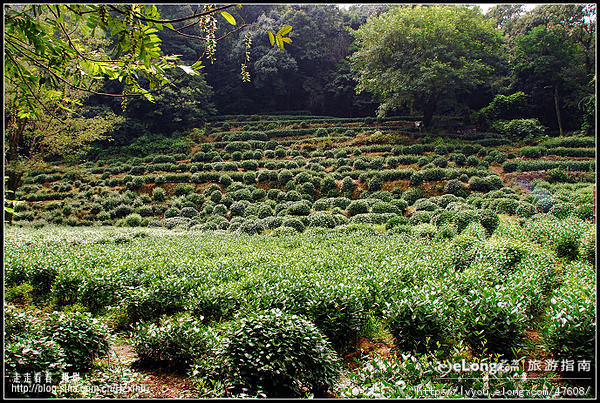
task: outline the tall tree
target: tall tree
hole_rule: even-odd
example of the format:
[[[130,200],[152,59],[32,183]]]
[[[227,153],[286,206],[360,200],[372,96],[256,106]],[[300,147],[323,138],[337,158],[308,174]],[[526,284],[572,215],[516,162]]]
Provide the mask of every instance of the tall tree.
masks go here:
[[[548,104],[543,100],[552,99],[553,103],[556,124],[561,136],[563,135],[563,122],[561,116],[561,93],[573,82],[570,78],[578,65],[575,61],[576,50],[572,42],[568,40],[564,31],[550,30],[546,25],[540,25],[530,30],[527,34],[517,37],[513,63],[515,74],[515,87],[524,90],[533,96],[538,105]]]
[[[411,105],[422,112],[424,125],[429,127],[439,102],[442,98],[454,98],[457,93],[469,91],[481,84],[494,73],[505,57],[501,34],[479,10],[461,6],[395,6],[388,12],[369,20],[354,33],[359,50],[352,56],[352,67],[358,74],[358,92],[367,90],[377,95],[380,101],[379,114],[384,114],[388,111]]]

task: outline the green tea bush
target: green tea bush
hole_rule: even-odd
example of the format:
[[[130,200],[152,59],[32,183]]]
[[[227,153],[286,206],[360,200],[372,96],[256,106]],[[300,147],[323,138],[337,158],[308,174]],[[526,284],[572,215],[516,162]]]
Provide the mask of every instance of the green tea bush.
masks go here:
[[[567,173],[564,169],[558,168],[552,168],[554,169],[549,169],[547,172],[548,177],[548,181],[552,183],[565,182],[569,182],[569,178],[568,171]]]
[[[198,319],[187,314],[177,316],[161,318],[158,324],[149,322],[137,324],[133,333],[133,342],[135,351],[143,363],[162,364],[172,365],[179,368],[191,366],[194,362],[202,357],[207,352],[207,343],[204,327]]]
[[[464,298],[459,314],[464,339],[469,345],[475,354],[480,354],[485,350],[489,354],[503,354],[512,358],[512,349],[519,347],[524,339],[528,321],[523,302],[516,297],[511,296],[506,287],[472,289]]]
[[[389,230],[397,226],[401,225],[405,225],[409,223],[409,221],[406,217],[402,216],[397,216],[390,218],[386,223],[386,230]]]
[[[593,218],[594,210],[594,206],[591,204],[585,204],[575,207],[575,208],[573,212],[573,215],[582,220],[592,220]]]
[[[412,235],[416,238],[421,238],[425,239],[432,240],[438,236],[438,230],[436,226],[430,223],[421,223],[415,225],[412,229]]]
[[[133,213],[126,216],[123,222],[124,226],[131,227],[139,227],[141,224],[142,219],[141,215],[136,213]]]
[[[388,328],[395,338],[395,345],[402,351],[426,352],[436,348],[436,344],[445,342],[449,339],[450,322],[449,318],[444,316],[445,306],[439,295],[439,290],[433,290],[426,286],[410,290],[405,290],[389,304],[384,313],[384,317]]]
[[[447,194],[452,194],[461,197],[467,197],[468,195],[466,187],[460,180],[456,179],[451,179],[445,184],[444,188],[444,192]]]
[[[414,202],[412,207],[417,211],[435,211],[439,209],[439,206],[428,199],[423,198]]]
[[[349,216],[354,216],[360,214],[367,213],[369,210],[368,204],[361,200],[355,200],[350,203],[347,207],[347,211]]]
[[[310,210],[311,206],[309,205],[307,201],[298,201],[300,202],[295,202],[290,205],[287,209],[287,213],[290,215],[299,216],[306,216],[310,214]]]
[[[482,178],[476,176],[472,176],[469,180],[469,189],[473,191],[487,192],[498,189],[502,188],[503,184],[501,178],[496,175],[489,175],[488,177]]]
[[[272,310],[247,316],[234,322],[225,339],[222,354],[229,372],[228,377],[236,392],[245,392],[251,395],[263,394],[267,397],[304,397],[311,393],[320,395],[333,386],[341,373],[340,360],[316,325],[301,317],[284,313],[279,310]]]
[[[520,204],[518,200],[516,200],[509,198],[500,198],[495,200],[495,210],[497,213],[511,215],[515,215],[516,211]]]
[[[553,215],[559,219],[564,219],[573,214],[575,207],[572,203],[564,202],[566,203],[555,203],[553,207],[549,210],[549,214]]]
[[[402,213],[399,208],[389,202],[376,202],[372,207],[370,212],[380,214],[385,213],[402,214]]]
[[[540,158],[543,154],[544,148],[542,147],[536,147],[526,146],[528,147],[523,147],[518,150],[519,155],[524,156],[530,158]]]
[[[6,395],[10,397],[15,374],[22,376],[26,374],[44,373],[49,373],[51,377],[51,384],[56,386],[60,382],[62,373],[67,369],[67,365],[65,361],[65,352],[57,342],[47,337],[41,337],[25,336],[13,341],[6,340],[4,355],[4,359]],[[50,397],[43,394],[33,391],[25,394],[20,394],[19,397]]]
[[[336,220],[331,214],[323,212],[318,212],[308,216],[309,226],[314,227],[334,228],[337,224]]]
[[[108,352],[109,346],[109,331],[107,326],[98,319],[93,319],[89,313],[81,312],[54,312],[49,314],[43,325],[42,334],[52,340],[58,343],[63,350],[65,355],[65,362],[69,368],[75,371],[84,371],[89,369],[94,358],[99,356]]]
[[[186,184],[178,184],[174,189],[174,195],[177,196],[184,196],[189,194],[194,191],[194,189],[192,185]]]
[[[299,232],[303,232],[305,228],[305,224],[299,219],[294,217],[285,217],[282,223],[282,226],[294,228],[295,230]]]
[[[431,211],[416,211],[410,216],[409,220],[410,224],[414,226],[419,224],[430,223],[431,220],[433,215]]]
[[[417,188],[411,187],[413,188],[408,188],[402,195],[402,199],[406,201],[408,205],[412,205],[415,201],[424,197],[424,193],[422,189],[421,188]]]
[[[574,360],[581,359],[594,360],[594,350],[596,326],[595,309],[596,281],[593,267],[587,264],[576,262],[565,267],[565,280],[561,287],[557,290],[551,299],[546,322],[543,328],[542,333],[550,350],[557,359],[567,359]]]
[[[537,212],[537,208],[533,204],[526,202],[522,201],[524,202],[520,202],[515,212],[516,215],[520,217],[528,218],[536,214]]]

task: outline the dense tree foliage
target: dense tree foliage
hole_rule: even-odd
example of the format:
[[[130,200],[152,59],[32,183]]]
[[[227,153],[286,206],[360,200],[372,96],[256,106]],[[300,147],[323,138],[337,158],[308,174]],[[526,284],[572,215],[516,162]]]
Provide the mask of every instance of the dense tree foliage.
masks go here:
[[[396,6],[391,11],[369,21],[354,32],[360,49],[352,57],[353,67],[359,74],[359,90],[368,90],[378,95],[381,101],[379,112],[384,115],[387,111],[410,106],[423,112],[425,126],[430,126],[433,114],[442,97],[457,98],[460,93],[471,90],[488,78],[503,61],[501,36],[484,17],[479,10],[453,6]]]

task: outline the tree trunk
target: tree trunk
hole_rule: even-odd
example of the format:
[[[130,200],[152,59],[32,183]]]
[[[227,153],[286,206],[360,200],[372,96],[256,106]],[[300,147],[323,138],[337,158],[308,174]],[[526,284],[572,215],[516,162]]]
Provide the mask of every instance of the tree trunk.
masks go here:
[[[563,130],[560,113],[559,102],[558,88],[556,84],[554,87],[554,97],[555,109],[557,120],[561,138],[563,135]]]
[[[21,119],[17,118],[17,126],[15,130],[9,132],[9,151],[7,161],[16,161],[18,154],[18,146],[24,130],[26,126],[27,122],[27,118]]]
[[[424,104],[423,109],[423,126],[426,128],[430,128],[431,126],[432,119],[435,108],[435,101],[429,101]]]
[[[17,118],[17,127],[8,133],[9,152],[5,156],[5,167],[7,167],[9,162],[13,162],[17,160],[18,156],[18,146],[27,123],[27,119],[21,119]],[[8,199],[14,200],[15,193],[21,178],[22,174],[13,170],[9,171],[7,168],[6,175],[8,178],[5,183],[5,197]],[[5,210],[5,216],[9,223],[12,224],[13,216],[14,215]]]

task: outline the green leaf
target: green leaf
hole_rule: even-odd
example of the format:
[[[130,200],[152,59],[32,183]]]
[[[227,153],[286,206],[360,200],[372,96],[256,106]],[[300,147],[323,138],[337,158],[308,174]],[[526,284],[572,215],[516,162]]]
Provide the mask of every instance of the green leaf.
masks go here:
[[[221,11],[222,16],[232,25],[236,25],[236,22],[233,16],[229,13],[225,11],[223,11],[222,13]]]
[[[178,67],[182,69],[182,70],[188,74],[193,75],[198,75],[198,74],[194,69],[189,66],[183,65],[178,65]]]
[[[270,31],[268,31],[269,38],[271,45],[272,46],[273,46],[275,42],[275,38],[272,32]]]
[[[290,25],[286,25],[278,31],[277,35],[278,35],[282,36],[287,34],[292,30],[292,26]]]

